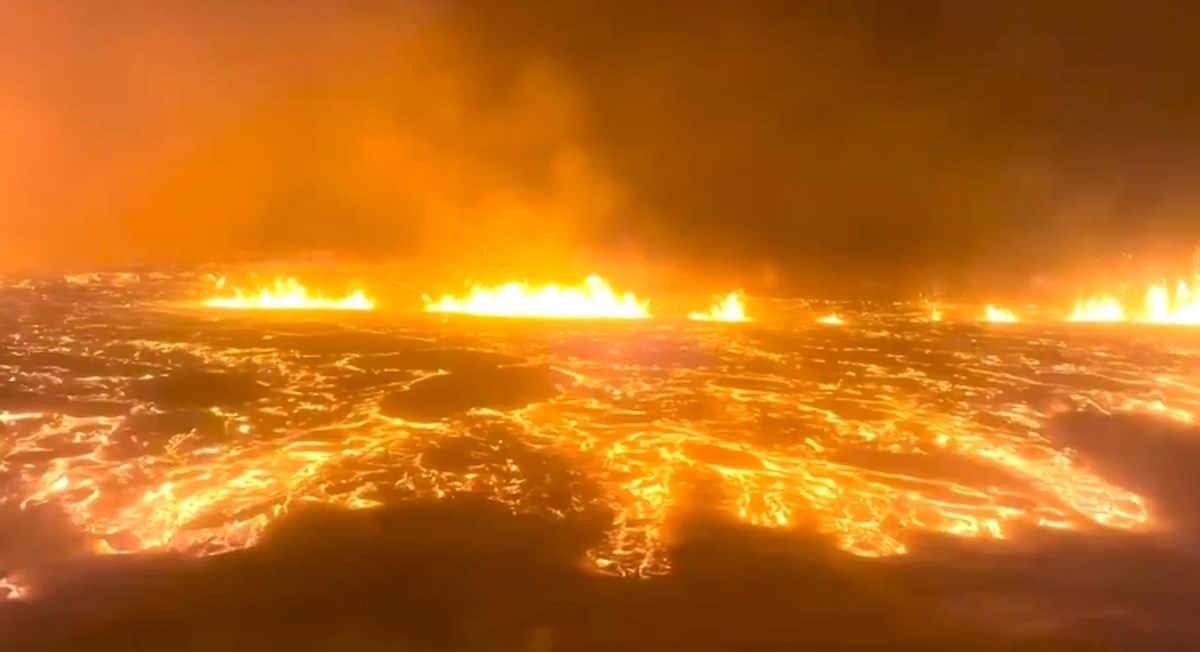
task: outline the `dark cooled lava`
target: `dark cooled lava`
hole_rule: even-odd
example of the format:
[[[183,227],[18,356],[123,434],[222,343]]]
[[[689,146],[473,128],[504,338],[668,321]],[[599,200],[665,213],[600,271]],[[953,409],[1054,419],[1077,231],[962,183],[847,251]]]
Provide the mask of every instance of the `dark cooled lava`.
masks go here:
[[[1069,415],[1145,415],[1188,428],[1200,411],[1192,334],[1059,324],[928,324],[917,319],[918,306],[843,306],[846,326],[817,325],[804,303],[777,302],[754,324],[528,322],[437,317],[395,310],[349,315],[231,313],[178,306],[192,277],[128,274],[10,284],[3,288],[0,339],[0,486],[5,504],[27,511],[49,506],[62,513],[86,549],[100,555],[165,549],[201,556],[254,546],[271,523],[309,504],[361,510],[470,493],[514,512],[551,520],[586,518],[605,524],[579,562],[611,575],[666,575],[673,568],[665,525],[676,511],[695,506],[756,528],[814,530],[855,556],[904,556],[914,536],[930,533],[1004,543],[1034,530],[1152,531],[1162,522],[1153,499],[1082,454],[1088,446],[1056,435],[1050,422]],[[37,580],[8,545],[0,562],[11,597],[38,592]]]

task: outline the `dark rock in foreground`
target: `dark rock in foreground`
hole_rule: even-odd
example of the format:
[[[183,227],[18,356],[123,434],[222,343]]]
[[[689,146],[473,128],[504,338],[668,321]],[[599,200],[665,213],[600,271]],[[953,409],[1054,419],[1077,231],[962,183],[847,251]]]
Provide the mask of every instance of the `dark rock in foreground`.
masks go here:
[[[1107,649],[1079,642],[1065,632],[1023,633],[977,629],[941,612],[941,602],[964,594],[944,578],[962,576],[959,566],[921,566],[905,574],[897,565],[847,557],[819,536],[757,529],[702,516],[679,524],[671,575],[641,581],[603,576],[588,569],[580,561],[601,534],[579,519],[550,520],[531,515],[515,515],[504,505],[467,495],[358,511],[318,507],[297,511],[271,529],[254,549],[201,559],[175,555],[126,555],[51,565],[43,560],[69,550],[68,544],[51,545],[54,520],[22,510],[0,508],[0,532],[37,527],[47,533],[47,544],[23,554],[42,561],[43,593],[26,602],[0,600],[0,626],[7,652],[86,652],[263,650],[375,652],[460,650],[466,652],[665,651],[699,652],[825,650],[853,651],[1022,652]],[[1033,574],[1044,573],[1045,562],[1032,564]]]
[[[198,371],[177,371],[168,375],[136,382],[130,389],[129,394],[135,398],[174,408],[220,407],[242,405],[266,396],[268,388],[248,375]]]
[[[79,399],[67,396],[38,392],[31,392],[13,388],[0,387],[0,410],[14,413],[29,412],[64,414],[75,417],[106,417],[121,416],[129,412],[131,406],[121,402],[102,400]]]
[[[435,376],[416,382],[405,390],[389,394],[382,399],[380,407],[384,415],[416,421],[436,421],[474,408],[485,408],[503,411],[514,410],[552,399],[560,393],[560,388],[571,383],[571,376],[548,367],[507,366],[488,369],[478,369]]]

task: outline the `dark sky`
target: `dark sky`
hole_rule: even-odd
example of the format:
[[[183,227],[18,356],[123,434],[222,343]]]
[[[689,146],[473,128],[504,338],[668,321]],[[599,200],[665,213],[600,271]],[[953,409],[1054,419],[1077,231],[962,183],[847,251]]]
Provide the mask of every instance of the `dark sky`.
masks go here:
[[[208,0],[6,0],[0,7],[0,266],[71,266],[292,255],[321,250],[352,258],[432,261],[474,274],[489,265],[510,269],[642,262],[759,278],[871,278],[954,284],[964,278],[1011,278],[1105,260],[1125,248],[1141,256],[1186,255],[1200,234],[1200,9],[1179,0],[742,0],[607,0]]]

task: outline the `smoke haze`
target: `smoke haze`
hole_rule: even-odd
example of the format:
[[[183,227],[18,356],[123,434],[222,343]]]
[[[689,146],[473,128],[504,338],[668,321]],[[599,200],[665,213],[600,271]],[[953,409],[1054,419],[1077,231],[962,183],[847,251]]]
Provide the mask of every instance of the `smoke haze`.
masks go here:
[[[459,274],[583,269],[597,260],[664,264],[754,277],[955,279],[1068,267],[1126,250],[1156,251],[1194,240],[1200,101],[1190,66],[1200,52],[1200,25],[1184,2],[941,2],[935,1],[613,3],[425,0],[356,2],[11,0],[0,9],[0,138],[0,219],[4,267],[220,261],[328,252],[350,259],[427,261]]]

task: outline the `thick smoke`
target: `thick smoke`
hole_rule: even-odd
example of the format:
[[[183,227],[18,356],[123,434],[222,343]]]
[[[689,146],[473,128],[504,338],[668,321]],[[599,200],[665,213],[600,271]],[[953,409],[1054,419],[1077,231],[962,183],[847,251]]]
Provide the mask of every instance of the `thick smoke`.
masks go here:
[[[117,1],[100,6],[84,0],[55,3],[17,2],[4,9],[10,46],[24,56],[7,62],[3,80],[5,153],[0,159],[8,261],[59,265],[244,259],[330,253],[354,259],[420,258],[505,265],[530,257],[552,266],[579,246],[587,232],[621,208],[622,196],[592,158],[583,139],[587,119],[572,81],[548,58],[530,57],[501,69],[464,45],[470,40],[451,12],[419,3],[214,3]]]
[[[1178,2],[1010,2],[911,0],[697,2],[673,3],[508,0],[112,2],[13,0],[0,7],[0,35],[7,53],[0,64],[0,215],[5,266],[241,259],[329,252],[352,259],[424,261],[464,274],[535,274],[586,267],[599,254],[611,266],[669,260],[690,272],[815,280],[820,284],[856,277],[956,284],[1091,261],[1125,249],[1151,251],[1198,236],[1194,213],[1200,109],[1189,64],[1200,55],[1200,23]]]

